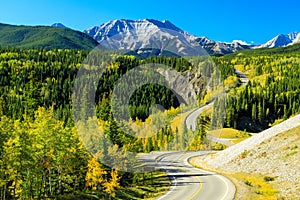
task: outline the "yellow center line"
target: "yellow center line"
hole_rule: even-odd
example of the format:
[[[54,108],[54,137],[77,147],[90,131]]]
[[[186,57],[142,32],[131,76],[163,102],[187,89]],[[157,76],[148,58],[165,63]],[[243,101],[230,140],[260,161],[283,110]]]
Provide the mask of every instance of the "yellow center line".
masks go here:
[[[193,200],[201,191],[203,186],[203,184],[201,180],[197,175],[196,178],[198,181],[200,185],[198,189],[192,196],[192,197],[189,198],[189,200]],[[170,156],[170,154],[166,155],[167,154],[159,156],[160,157],[159,159],[161,160],[169,156]],[[171,166],[176,166],[175,163],[177,160],[173,160],[171,163]],[[187,173],[191,173],[186,169],[181,169]]]
[[[201,191],[203,186],[203,184],[200,178],[201,177],[196,176],[196,178],[198,181],[200,185],[198,189],[192,196],[192,197],[189,198],[189,200],[193,200]],[[184,171],[189,172],[187,170]],[[190,165],[192,166],[191,163]],[[188,162],[189,164],[189,161]]]
[[[192,195],[193,196],[188,199],[191,200],[193,199],[201,192],[203,185],[200,178],[198,177],[196,177],[198,180],[200,184],[199,188],[198,189],[198,190]]]

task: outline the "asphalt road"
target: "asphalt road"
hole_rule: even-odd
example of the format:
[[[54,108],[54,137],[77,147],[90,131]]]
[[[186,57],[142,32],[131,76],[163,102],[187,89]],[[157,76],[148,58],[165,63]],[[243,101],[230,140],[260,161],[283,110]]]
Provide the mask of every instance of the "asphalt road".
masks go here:
[[[186,122],[186,127],[190,130],[195,131],[196,129],[197,119],[199,115],[203,112],[212,108],[214,102],[212,102],[208,104],[195,110],[188,115],[185,122]],[[208,139],[214,142],[215,142],[226,145],[227,146],[231,146],[234,144],[226,139],[218,138],[208,135]],[[245,74],[240,71],[236,69],[235,68],[235,72],[239,78],[241,82],[241,86],[244,86],[248,84],[249,80]]]
[[[189,164],[188,159],[192,157],[204,155],[211,152],[205,151],[199,151],[197,152],[153,152],[149,154],[142,154],[140,158],[148,165],[149,165],[166,170],[172,180],[172,185],[170,191],[157,199],[159,200],[229,200],[233,199],[236,191],[234,184],[223,176],[193,167]],[[186,119],[186,126],[194,132],[196,128],[196,119],[202,112],[209,109],[213,106],[213,102],[193,111]],[[250,80],[243,73],[236,69],[236,74],[240,79],[244,87]],[[231,146],[229,142],[220,138],[216,138],[209,136],[210,140]]]
[[[187,117],[185,123],[186,121],[186,127],[190,130],[195,131],[196,129],[196,122],[199,115],[203,112],[213,107],[213,102],[211,103],[206,105],[195,110],[190,114]],[[234,144],[226,139],[214,137],[210,135],[207,135],[207,138],[212,141],[215,142],[223,144],[227,146],[231,146]]]
[[[192,166],[188,163],[188,158],[196,156],[203,155],[210,152],[201,151],[199,152],[160,152],[147,154],[143,154],[140,158],[150,165],[154,165],[158,168],[161,168],[167,171],[172,181],[172,185],[170,191],[164,195],[158,198],[158,200],[202,200],[228,200],[234,198],[235,190],[235,186],[226,178],[220,175],[210,172],[199,169]]]
[[[187,116],[186,121],[186,127],[191,130],[194,131],[196,130],[196,121],[199,115],[203,112],[212,108],[213,104],[213,102],[211,103],[206,105],[195,110]]]

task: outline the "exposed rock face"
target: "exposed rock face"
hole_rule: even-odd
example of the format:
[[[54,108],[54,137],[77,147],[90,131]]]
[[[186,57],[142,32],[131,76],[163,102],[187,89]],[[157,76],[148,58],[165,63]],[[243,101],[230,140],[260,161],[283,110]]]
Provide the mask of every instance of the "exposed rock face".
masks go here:
[[[195,77],[189,77],[190,74],[187,74],[183,75],[174,70],[159,70],[159,73],[164,76],[170,87],[177,96],[181,102],[185,103],[186,104],[195,102],[197,98],[196,92],[198,88],[197,89],[193,83]]]

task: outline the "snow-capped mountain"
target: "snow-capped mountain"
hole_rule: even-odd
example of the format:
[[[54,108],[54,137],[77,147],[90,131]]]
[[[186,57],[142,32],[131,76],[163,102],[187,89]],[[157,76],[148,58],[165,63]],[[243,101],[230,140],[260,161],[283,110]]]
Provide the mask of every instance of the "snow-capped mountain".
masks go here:
[[[250,47],[250,45],[245,43],[245,42],[238,40],[234,40],[234,41],[230,43],[226,42],[217,42],[209,39],[205,37],[198,37],[196,40],[197,43],[206,50],[209,54],[213,54],[222,55],[231,53],[239,51],[245,49],[249,49]]]
[[[273,38],[264,44],[256,46],[255,48],[268,48],[283,47],[297,43],[297,37],[300,33],[300,32],[292,32],[294,33],[285,34],[281,34]]]
[[[140,51],[144,49],[159,49],[159,50],[172,52],[177,54],[186,55],[203,54],[203,48],[210,54],[222,54],[231,53],[242,49],[249,48],[248,46],[237,42],[230,43],[216,42],[205,37],[197,37],[179,28],[167,20],[161,21],[152,19],[134,20],[127,20],[123,19],[121,20],[116,20],[105,23],[100,26],[96,26],[83,31],[87,34],[95,39],[101,44],[109,47],[115,49]]]
[[[292,45],[295,44],[296,44],[300,43],[300,33],[298,33],[296,37],[293,41]]]
[[[289,33],[288,36],[292,41],[294,41],[300,33],[300,32],[291,32],[293,33]]]
[[[54,27],[65,28],[68,28],[61,23],[55,23],[50,26]]]

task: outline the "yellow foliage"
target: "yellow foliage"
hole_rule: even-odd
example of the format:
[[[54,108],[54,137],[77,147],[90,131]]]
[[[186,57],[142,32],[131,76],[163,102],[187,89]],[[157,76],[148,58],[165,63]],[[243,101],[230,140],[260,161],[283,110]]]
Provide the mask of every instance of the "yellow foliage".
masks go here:
[[[168,117],[172,119],[175,117],[176,117],[176,114],[177,116],[180,111],[180,107],[176,108],[171,107],[171,109],[165,111]]]
[[[106,173],[107,172],[103,169],[101,167],[99,163],[96,159],[97,158],[92,157],[88,162],[88,168],[85,179],[86,180],[86,184],[87,186],[92,188],[92,190],[97,190],[99,186],[104,183],[104,176]]]
[[[115,63],[111,63],[107,68],[108,71],[112,70],[116,70],[120,67],[120,63],[118,62],[113,62]]]
[[[105,192],[109,194],[111,197],[115,197],[115,190],[120,187],[120,178],[118,174],[118,170],[114,169],[112,169],[111,172],[111,180],[109,181],[104,181],[106,182],[102,185],[105,187]]]
[[[235,76],[230,76],[224,81],[224,85],[226,89],[228,89],[236,87],[238,83],[238,78]]]

